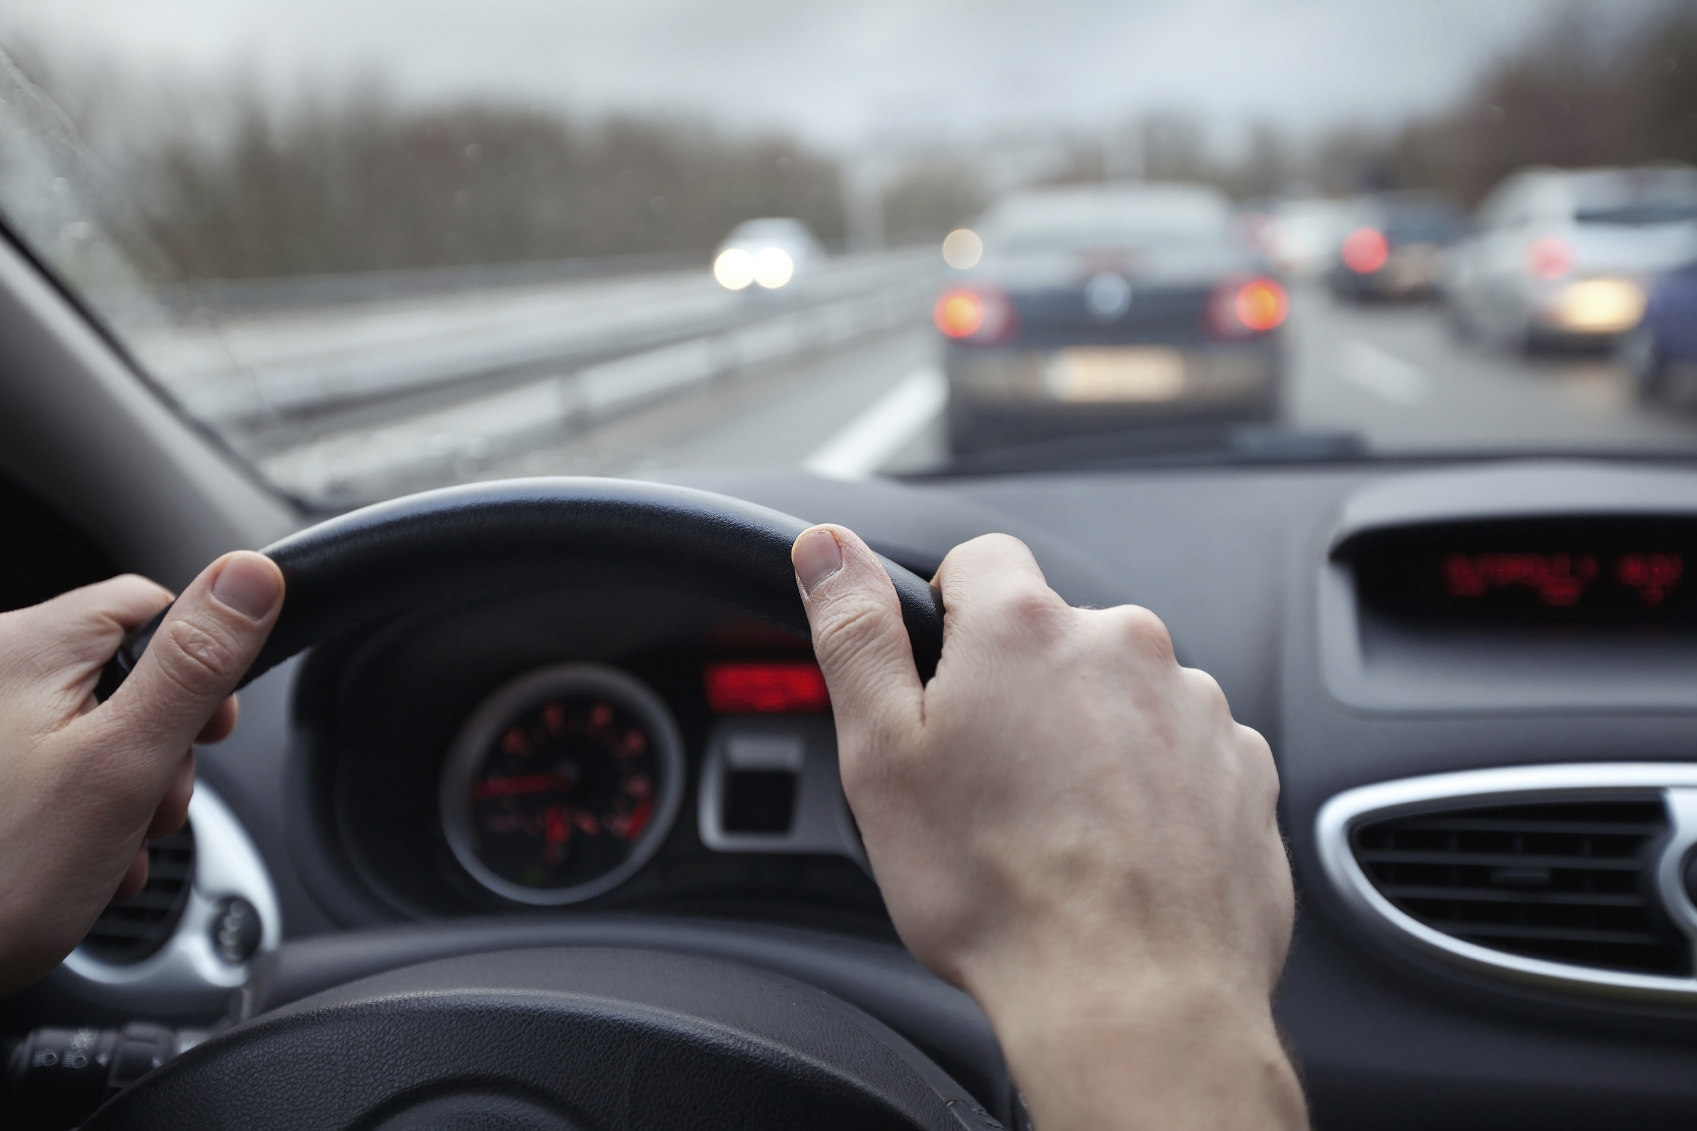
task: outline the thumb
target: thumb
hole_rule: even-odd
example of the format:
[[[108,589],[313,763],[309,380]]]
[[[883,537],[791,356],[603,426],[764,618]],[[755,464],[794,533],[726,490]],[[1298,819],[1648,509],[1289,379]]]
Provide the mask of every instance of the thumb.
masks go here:
[[[792,547],[792,560],[812,632],[815,654],[827,681],[839,734],[846,740],[869,737],[878,728],[915,729],[922,723],[922,690],[894,586],[874,553],[852,532],[840,526],[815,526],[801,534]]]
[[[281,609],[284,584],[280,568],[261,554],[244,551],[226,555],[209,566],[183,593],[149,643],[129,678],[95,714],[105,714],[104,724],[121,730],[124,746],[154,750],[174,768],[255,659]]]

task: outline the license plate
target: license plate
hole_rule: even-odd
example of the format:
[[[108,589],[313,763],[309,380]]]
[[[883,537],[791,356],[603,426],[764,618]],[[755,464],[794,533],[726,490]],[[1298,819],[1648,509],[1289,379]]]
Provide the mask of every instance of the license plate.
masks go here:
[[[1053,399],[1071,403],[1124,403],[1169,401],[1178,398],[1185,389],[1185,367],[1183,355],[1174,349],[1138,347],[1079,347],[1059,351],[1047,363],[1044,373],[1045,388]]]

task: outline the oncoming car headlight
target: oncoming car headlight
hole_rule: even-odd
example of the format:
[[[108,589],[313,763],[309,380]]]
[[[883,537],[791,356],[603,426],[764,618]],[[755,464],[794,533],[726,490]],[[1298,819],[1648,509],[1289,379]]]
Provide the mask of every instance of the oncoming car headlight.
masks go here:
[[[756,279],[756,259],[746,249],[733,247],[722,251],[713,262],[713,273],[716,281],[726,288],[734,291],[746,289]]]
[[[766,289],[778,289],[789,283],[793,277],[795,269],[794,261],[789,253],[778,247],[765,247],[753,256],[753,278],[758,285]]]

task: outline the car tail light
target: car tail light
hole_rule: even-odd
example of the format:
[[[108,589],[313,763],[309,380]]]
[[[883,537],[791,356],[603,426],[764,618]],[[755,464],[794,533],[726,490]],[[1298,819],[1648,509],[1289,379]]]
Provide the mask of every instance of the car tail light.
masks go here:
[[[938,298],[933,310],[933,319],[938,330],[951,340],[984,344],[1002,340],[1012,332],[1014,319],[1012,307],[1005,294],[994,288],[980,286],[951,288]]]
[[[1232,339],[1247,338],[1274,330],[1287,319],[1289,307],[1288,297],[1283,287],[1274,280],[1263,277],[1242,278],[1237,277],[1217,285],[1210,299],[1208,310],[1209,326],[1216,336]]]
[[[1537,240],[1527,249],[1527,268],[1531,275],[1540,280],[1554,280],[1568,274],[1572,266],[1572,251],[1567,242],[1558,236],[1547,236]]]
[[[710,710],[720,714],[777,713],[815,713],[830,710],[830,699],[824,678],[818,664],[808,661],[720,663],[709,665],[705,673],[706,692]]]
[[[1351,232],[1342,245],[1341,258],[1349,269],[1358,274],[1371,274],[1383,268],[1389,259],[1389,244],[1384,234],[1370,227],[1363,227]]]

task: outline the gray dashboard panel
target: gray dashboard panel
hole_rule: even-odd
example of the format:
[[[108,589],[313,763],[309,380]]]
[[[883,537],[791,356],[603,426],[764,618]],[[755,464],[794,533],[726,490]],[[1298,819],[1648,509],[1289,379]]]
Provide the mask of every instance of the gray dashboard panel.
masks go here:
[[[1366,712],[1480,712],[1612,710],[1697,710],[1697,639],[1504,639],[1496,633],[1455,634],[1412,630],[1382,622],[1357,603],[1351,564],[1333,554],[1348,539],[1369,531],[1443,521],[1523,517],[1633,514],[1697,516],[1697,474],[1682,470],[1549,461],[1460,470],[1429,471],[1386,477],[1347,498],[1314,575],[1321,665],[1328,694],[1338,702]]]

